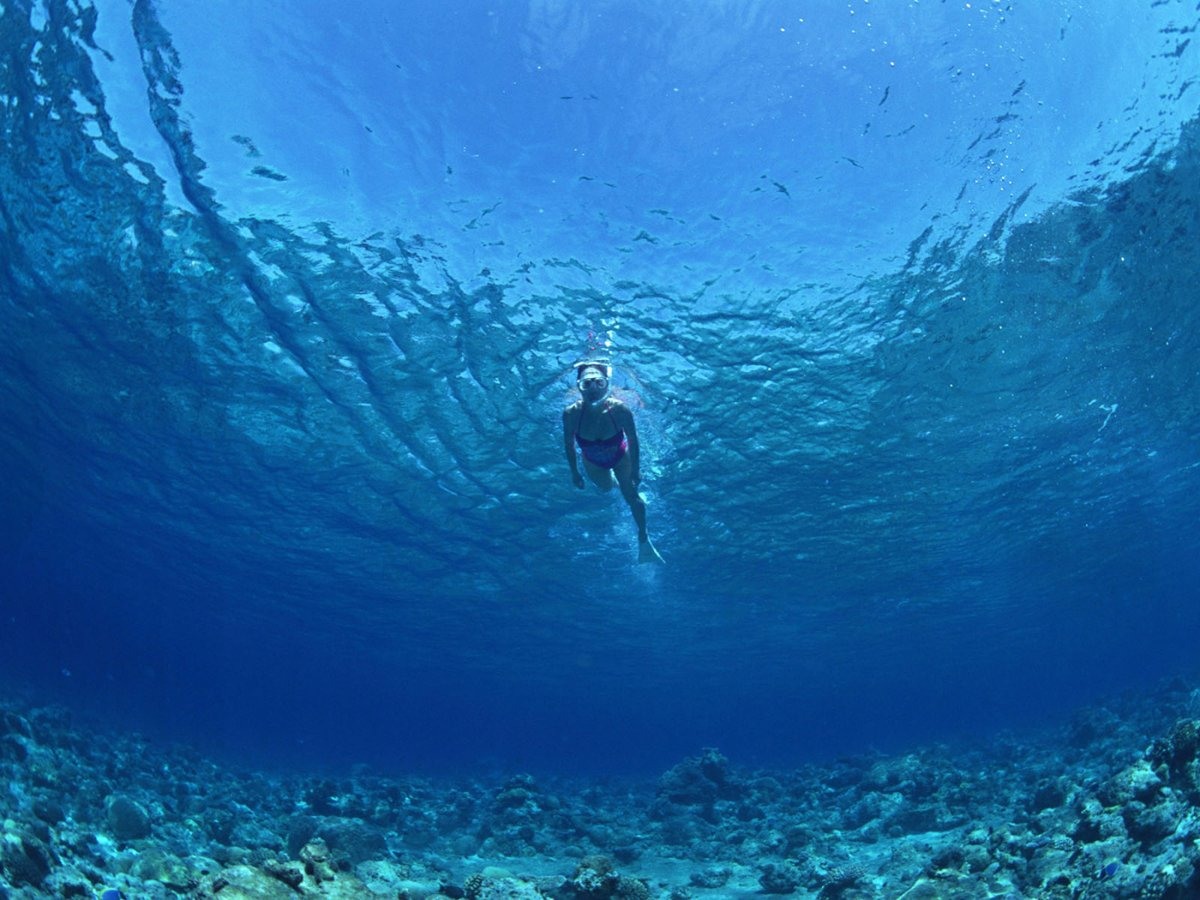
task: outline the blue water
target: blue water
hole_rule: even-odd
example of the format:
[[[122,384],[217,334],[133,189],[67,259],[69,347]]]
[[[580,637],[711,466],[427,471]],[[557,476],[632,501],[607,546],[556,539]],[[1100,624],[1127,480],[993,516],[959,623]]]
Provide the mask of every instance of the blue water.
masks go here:
[[[1196,670],[1200,544],[1200,53],[1195,2],[1076,2],[580,3],[95,2],[9,0],[0,9],[0,678],[120,723],[244,758],[433,769],[501,765],[572,771],[655,771],[707,745],[742,763],[783,763],[1058,721],[1088,699]],[[573,397],[572,362],[592,350],[613,358],[617,389],[638,415],[651,532],[667,566],[637,566],[634,527],[619,497],[574,491],[563,457],[559,413]]]

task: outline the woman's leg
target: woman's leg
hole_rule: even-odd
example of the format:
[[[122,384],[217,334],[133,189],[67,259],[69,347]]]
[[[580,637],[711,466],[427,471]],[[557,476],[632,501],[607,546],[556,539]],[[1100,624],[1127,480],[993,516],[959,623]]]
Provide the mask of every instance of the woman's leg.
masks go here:
[[[603,491],[610,491],[613,486],[612,470],[598,466],[586,459],[586,456],[583,460],[584,469],[589,478],[597,487]]]
[[[630,458],[627,453],[619,461],[613,471],[615,475],[622,494],[630,509],[638,529],[639,541],[648,541],[646,523],[646,509],[645,504],[638,492],[632,477],[632,464]]]

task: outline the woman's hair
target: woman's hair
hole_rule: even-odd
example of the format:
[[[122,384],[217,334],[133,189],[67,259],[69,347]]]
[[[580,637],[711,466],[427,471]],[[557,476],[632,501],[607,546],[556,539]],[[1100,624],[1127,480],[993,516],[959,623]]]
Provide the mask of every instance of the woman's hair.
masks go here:
[[[585,360],[575,364],[575,368],[577,377],[577,381],[582,381],[585,374],[589,369],[595,369],[607,380],[611,380],[612,370],[611,365],[604,361],[590,360]]]

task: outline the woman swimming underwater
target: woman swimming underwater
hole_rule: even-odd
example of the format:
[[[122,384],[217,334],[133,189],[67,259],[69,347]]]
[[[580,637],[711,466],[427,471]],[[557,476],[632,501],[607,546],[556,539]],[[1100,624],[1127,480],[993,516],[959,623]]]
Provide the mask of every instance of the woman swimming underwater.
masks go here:
[[[583,466],[590,480],[603,491],[611,490],[615,481],[630,509],[638,529],[639,562],[662,563],[662,559],[649,540],[646,524],[646,505],[638,491],[640,480],[640,446],[632,410],[609,392],[611,366],[601,361],[588,360],[576,364],[577,384],[581,397],[563,411],[563,429],[564,447],[573,483],[582,490],[586,484],[578,469],[576,447],[583,459]]]

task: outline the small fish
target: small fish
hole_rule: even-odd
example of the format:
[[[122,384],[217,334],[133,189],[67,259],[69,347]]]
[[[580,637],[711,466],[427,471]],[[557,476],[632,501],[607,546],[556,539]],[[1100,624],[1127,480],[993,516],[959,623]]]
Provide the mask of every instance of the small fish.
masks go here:
[[[1099,880],[1103,881],[1113,877],[1120,868],[1120,864],[1117,862],[1110,862],[1101,869],[1099,873]]]
[[[100,900],[122,900],[122,895],[118,889],[106,889],[100,896]]]

